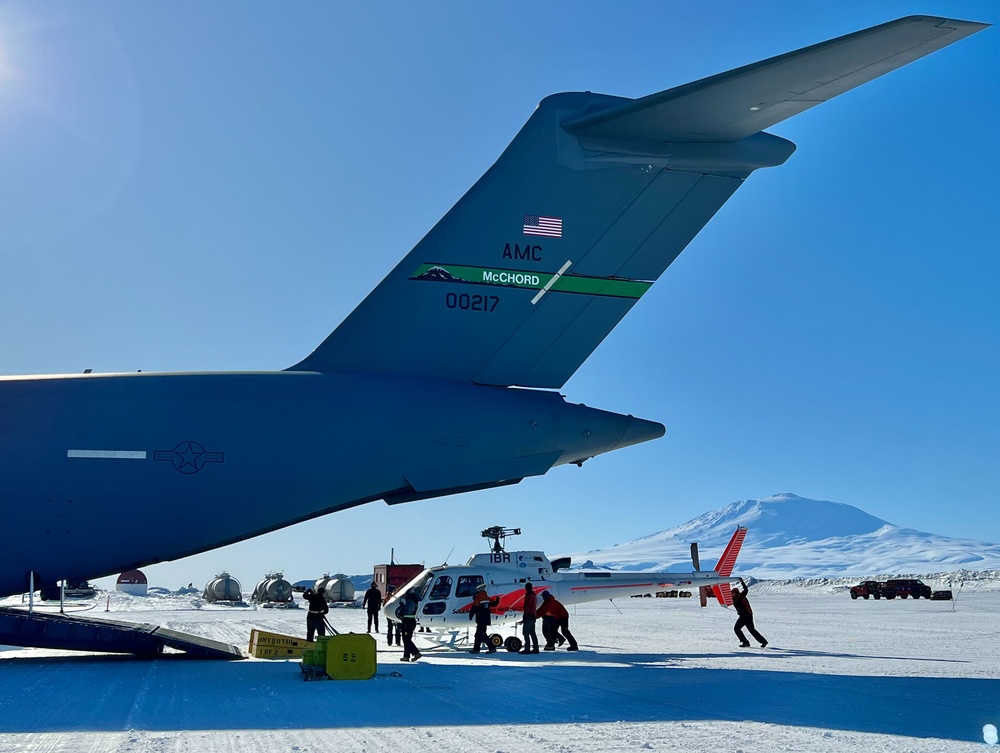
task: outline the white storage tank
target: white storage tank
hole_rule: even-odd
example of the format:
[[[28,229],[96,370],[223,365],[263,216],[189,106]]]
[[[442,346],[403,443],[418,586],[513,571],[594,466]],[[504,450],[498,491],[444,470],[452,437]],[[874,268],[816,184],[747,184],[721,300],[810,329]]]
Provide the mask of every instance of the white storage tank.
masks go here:
[[[242,603],[242,592],[240,582],[225,572],[223,572],[207,583],[204,591],[203,598],[210,603],[218,602],[237,603]]]
[[[116,584],[116,590],[122,592],[138,596],[146,596],[148,592],[148,582],[146,576],[139,570],[131,570],[121,574],[118,578]]]
[[[325,574],[315,581],[314,590],[318,590],[321,587],[325,589],[325,594],[327,602],[353,602],[355,593],[354,586],[346,575],[339,574],[332,576]]]
[[[269,573],[256,585],[251,600],[264,606],[278,605],[282,606],[294,605],[292,585],[283,578],[283,573]]]

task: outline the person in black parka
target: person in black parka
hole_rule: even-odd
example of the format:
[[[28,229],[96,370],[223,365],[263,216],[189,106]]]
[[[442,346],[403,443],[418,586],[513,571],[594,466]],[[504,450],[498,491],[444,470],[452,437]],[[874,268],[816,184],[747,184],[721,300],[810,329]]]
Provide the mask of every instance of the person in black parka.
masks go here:
[[[401,661],[417,661],[421,656],[412,639],[416,626],[416,614],[418,603],[413,593],[409,591],[402,595],[396,608],[395,615],[400,621],[398,628],[401,632],[403,643],[403,654]]]
[[[740,578],[740,582],[743,588],[742,593],[738,587],[733,589],[733,605],[739,616],[733,629],[740,641],[740,647],[746,647],[750,645],[741,628],[746,627],[754,638],[759,642],[762,648],[767,646],[768,642],[755,628],[752,608],[747,597],[748,587],[744,580]]]
[[[309,607],[307,617],[307,642],[313,642],[315,633],[322,637],[326,635],[325,617],[329,610],[324,589],[322,587],[316,590],[308,589],[303,593],[303,597],[308,603]]]
[[[365,593],[362,606],[366,608],[367,612],[367,632],[371,634],[373,622],[376,634],[379,632],[379,614],[382,604],[382,593],[373,581],[368,589]]]

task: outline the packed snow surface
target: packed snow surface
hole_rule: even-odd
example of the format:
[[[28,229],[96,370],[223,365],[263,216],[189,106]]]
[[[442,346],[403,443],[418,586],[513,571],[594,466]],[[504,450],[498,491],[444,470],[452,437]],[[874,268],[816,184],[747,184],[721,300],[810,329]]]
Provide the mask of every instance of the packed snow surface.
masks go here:
[[[602,550],[571,555],[574,565],[636,570],[690,570],[690,544],[698,541],[702,569],[713,568],[737,525],[749,528],[738,563],[738,572],[760,578],[863,577],[935,572],[1000,570],[1000,545],[946,537],[894,525],[847,504],[807,499],[787,492],[759,500],[742,500],[705,514],[681,525]]]
[[[702,610],[695,599],[638,598],[582,605],[571,610],[571,627],[582,648],[576,653],[471,655],[426,645],[418,663],[400,663],[401,650],[379,639],[378,674],[369,681],[303,682],[297,662],[285,660],[199,661],[172,656],[151,660],[28,649],[0,649],[0,751],[58,752],[93,751],[196,753],[222,751],[465,751],[553,753],[683,750],[692,752],[851,751],[947,752],[982,750],[989,725],[1000,724],[1000,645],[995,634],[1000,617],[1000,584],[984,575],[972,589],[954,583],[957,601],[853,601],[832,582],[754,584],[750,591],[758,628],[771,642],[768,648],[739,649],[732,628],[736,615],[714,603]],[[114,592],[89,602],[88,615],[148,622],[246,647],[251,627],[303,636],[306,610],[210,607],[193,595],[130,596]],[[357,608],[333,608],[329,620],[341,632],[364,632],[366,615]]]

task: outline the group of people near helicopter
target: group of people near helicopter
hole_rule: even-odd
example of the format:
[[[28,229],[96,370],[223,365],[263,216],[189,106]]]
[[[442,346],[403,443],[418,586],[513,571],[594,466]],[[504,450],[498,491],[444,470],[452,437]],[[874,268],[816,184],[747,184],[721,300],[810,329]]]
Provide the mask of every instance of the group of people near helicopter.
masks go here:
[[[537,619],[542,619],[542,633],[545,641],[544,650],[551,651],[568,642],[568,651],[578,651],[578,644],[569,629],[569,612],[549,591],[543,591],[539,602],[532,583],[528,582],[525,586],[522,626],[524,641],[520,654],[536,654],[540,652],[536,628]],[[422,655],[411,640],[416,628],[417,599],[412,593],[406,592],[399,600],[395,613],[398,623],[388,620],[387,641],[392,646],[394,631],[396,646],[402,644],[404,651],[401,661],[417,661]],[[480,584],[475,592],[469,613],[469,619],[475,621],[476,627],[473,647],[470,652],[479,654],[484,646],[488,653],[496,653],[497,649],[490,640],[487,629],[492,623],[491,608],[499,604],[499,597],[489,597],[486,584]],[[368,632],[374,627],[378,633],[378,613],[382,603],[382,595],[374,582],[364,597],[363,604],[368,614]]]
[[[522,627],[524,642],[519,654],[539,654],[539,642],[536,630],[537,619],[541,619],[545,651],[553,651],[568,641],[568,651],[578,651],[578,644],[569,629],[569,612],[548,590],[542,591],[540,604],[532,582],[525,582],[524,589]],[[412,640],[416,628],[417,598],[409,591],[403,594],[395,611],[398,623],[388,619],[387,641],[392,646],[394,637],[397,647],[402,641],[403,655],[400,661],[415,662],[422,656]],[[469,620],[475,620],[476,628],[473,647],[469,653],[479,654],[482,646],[491,654],[498,651],[491,641],[487,630],[492,624],[492,608],[499,604],[499,597],[490,597],[485,582],[477,586],[469,613]],[[768,645],[766,639],[756,631],[753,621],[753,614],[747,598],[748,587],[741,577],[742,592],[737,588],[733,590],[734,602],[739,618],[734,628],[742,647],[750,646],[740,628],[746,627],[764,648]],[[310,588],[304,595],[310,607],[307,618],[308,640],[312,640],[314,632],[323,635],[327,609],[323,588],[314,593]],[[368,632],[379,632],[379,611],[383,603],[382,593],[373,582],[362,600],[368,616]]]
[[[578,651],[578,644],[569,629],[569,614],[565,607],[548,591],[543,591],[539,602],[532,583],[526,582],[523,603],[522,632],[525,641],[519,654],[539,654],[539,643],[536,630],[537,619],[542,619],[542,631],[545,641],[544,650],[549,651],[555,650],[557,644],[569,643],[568,651]],[[489,639],[487,629],[492,623],[491,608],[499,604],[499,597],[490,598],[485,584],[480,584],[477,588],[469,614],[470,620],[476,620],[476,630],[473,647],[469,653],[480,653],[481,646],[485,646],[488,653],[495,653],[497,649]]]

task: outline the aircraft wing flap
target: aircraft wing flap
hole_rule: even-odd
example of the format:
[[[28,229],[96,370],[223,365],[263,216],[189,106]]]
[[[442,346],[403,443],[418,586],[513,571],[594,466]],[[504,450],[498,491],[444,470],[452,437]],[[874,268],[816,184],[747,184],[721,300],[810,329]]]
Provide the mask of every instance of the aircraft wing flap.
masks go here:
[[[563,122],[564,129],[581,136],[655,142],[730,142],[742,139],[989,26],[985,24],[928,16],[910,16],[785,54]]]

